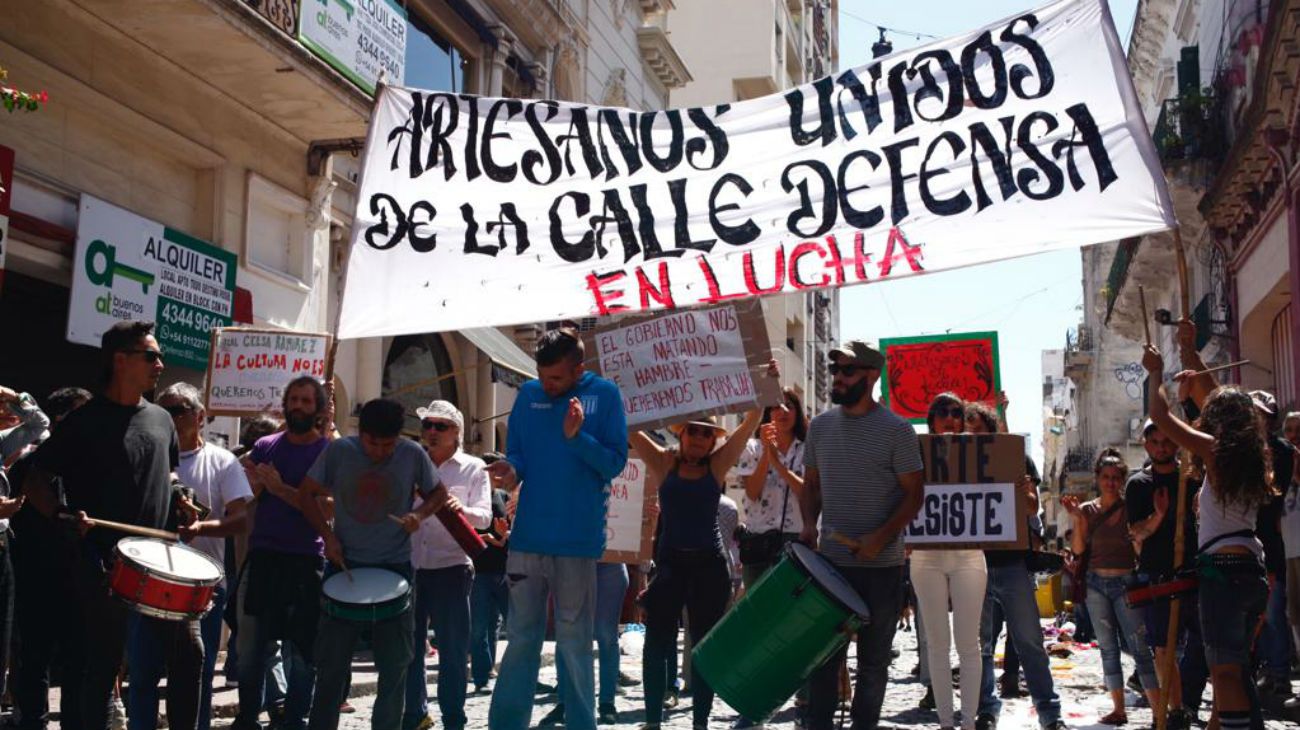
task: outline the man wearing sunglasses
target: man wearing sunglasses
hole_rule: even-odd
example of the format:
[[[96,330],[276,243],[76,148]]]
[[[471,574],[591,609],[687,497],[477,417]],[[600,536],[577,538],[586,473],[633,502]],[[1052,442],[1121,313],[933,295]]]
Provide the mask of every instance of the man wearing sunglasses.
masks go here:
[[[857,680],[851,712],[853,727],[874,728],[879,722],[888,676],[891,646],[902,601],[904,553],[901,534],[921,507],[923,496],[923,467],[919,443],[912,425],[874,401],[872,392],[885,364],[885,356],[866,342],[854,340],[830,351],[828,368],[832,376],[831,401],[838,406],[819,415],[809,423],[804,454],[804,488],[800,498],[804,527],[801,540],[817,546],[819,518],[822,522],[821,552],[834,564],[867,604],[872,620],[857,634]],[[815,671],[810,681],[809,726],[813,730],[829,730],[838,701],[839,669],[848,647]]]
[[[621,472],[627,460],[628,437],[621,393],[613,382],[583,370],[584,348],[576,332],[566,328],[546,332],[539,341],[536,354],[539,379],[526,382],[518,393],[508,422],[507,459],[493,464],[488,470],[501,474],[509,488],[522,481],[506,570],[510,585],[509,642],[503,657],[489,715],[492,730],[525,730],[530,724],[541,650],[546,630],[549,597],[553,594],[557,651],[563,655],[567,681],[563,683],[566,727],[575,730],[595,730],[594,667],[592,653],[596,596],[596,562],[604,552],[606,506],[610,481]]]
[[[427,632],[431,625],[438,640],[438,703],[445,729],[462,730],[468,721],[464,709],[467,691],[470,623],[470,595],[474,577],[473,562],[440,520],[424,520],[412,538],[412,565],[415,570],[414,639],[415,650],[408,670],[403,730],[427,730],[435,725],[429,711],[425,663]],[[491,487],[483,460],[462,452],[464,417],[449,401],[436,400],[415,412],[421,420],[421,439],[439,480],[449,491],[447,503],[454,510],[459,510],[474,529],[488,529],[492,520]]]
[[[88,518],[106,519],[156,529],[167,528],[171,509],[172,473],[179,464],[179,441],[170,414],[142,397],[155,388],[165,365],[151,322],[125,321],[111,326],[100,339],[106,386],[101,394],[68,415],[38,451],[24,485],[27,497],[46,518],[62,512],[74,516],[83,535],[80,564],[69,577],[78,595],[87,631],[80,640],[85,649],[84,666],[74,673],[81,678],[81,708],[64,708],[65,714],[80,712],[82,728],[106,728],[115,680],[123,660],[130,611],[107,590],[107,576],[120,533],[102,529],[89,530]],[[199,688],[203,651],[196,622],[190,631],[175,632],[168,643],[169,665],[178,669],[169,679],[168,721],[171,728],[193,730],[197,725],[200,700]],[[59,504],[51,481],[61,477],[67,507]]]

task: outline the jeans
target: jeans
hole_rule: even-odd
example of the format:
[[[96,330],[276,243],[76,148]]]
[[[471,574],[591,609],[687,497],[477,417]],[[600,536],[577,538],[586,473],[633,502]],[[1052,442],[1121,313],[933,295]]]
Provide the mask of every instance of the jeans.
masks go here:
[[[472,680],[477,689],[488,684],[491,672],[496,662],[498,632],[501,621],[506,617],[509,600],[509,587],[504,573],[475,573],[470,600],[471,619],[470,624],[470,652]]]
[[[1292,653],[1291,631],[1287,616],[1287,588],[1285,574],[1269,576],[1270,589],[1264,622],[1258,645],[1262,661],[1262,668],[1266,676],[1275,679],[1287,681],[1290,675],[1290,661]]]
[[[124,603],[111,595],[108,589],[106,563],[94,544],[83,541],[72,578],[81,612],[81,625],[85,628],[83,636],[84,649],[78,666],[73,666],[64,681],[65,685],[79,685],[81,727],[98,730],[108,727],[109,709],[113,702],[113,691],[123,659],[131,613]],[[195,691],[194,713],[190,715],[190,723],[197,723],[197,684],[201,661],[201,647],[196,630],[193,640],[200,653],[200,659],[194,663]],[[78,712],[64,702],[61,714]],[[181,727],[178,707],[176,726]]]
[[[549,597],[554,593],[554,615],[557,655],[563,656],[567,675],[566,693],[560,696],[566,707],[566,728],[573,730],[595,730],[594,693],[594,671],[591,652],[595,606],[596,558],[545,555],[511,550],[507,560],[507,574],[510,585],[510,617],[508,627],[508,644],[503,657],[489,712],[489,729],[494,730],[526,730],[530,723],[543,643],[546,633]]]
[[[656,557],[656,572],[642,600],[646,614],[646,635],[643,656],[646,720],[649,724],[661,722],[668,674],[668,657],[677,652],[676,637],[682,610],[686,610],[688,633],[697,644],[725,613],[731,590],[731,581],[726,559],[720,551],[661,549]],[[693,668],[690,677],[695,725],[707,724],[713,701],[713,689]]]
[[[406,688],[406,675],[412,659],[414,626],[414,611],[409,609],[396,616],[372,623],[338,619],[321,612],[314,650],[317,682],[308,724],[309,730],[338,730],[340,705],[346,700],[351,682],[351,667],[356,645],[363,633],[369,636],[378,677],[378,684],[372,714],[371,726],[376,730],[392,730],[401,726]],[[402,566],[377,566],[408,576],[409,568]],[[463,698],[464,678],[462,673],[460,687]]]
[[[415,576],[415,599],[413,611],[413,652],[406,676],[406,689],[403,727],[414,728],[428,712],[428,688],[425,664],[428,630],[431,626],[437,638],[438,654],[437,698],[443,726],[449,730],[459,730],[468,722],[464,709],[466,697],[470,620],[470,591],[474,578],[472,565],[457,565],[439,569],[417,570]]]
[[[613,706],[618,685],[620,665],[619,626],[624,598],[629,584],[629,578],[626,565],[619,563],[596,563],[596,603],[593,630],[599,662],[599,685],[598,706]],[[563,698],[567,682],[567,669],[562,655],[558,655],[556,661],[559,684],[559,696]]]
[[[1133,656],[1143,689],[1154,690],[1160,688],[1151,650],[1145,636],[1145,626],[1138,611],[1129,608],[1125,600],[1127,576],[1102,576],[1090,571],[1087,575],[1088,590],[1086,600],[1100,646],[1105,688],[1109,691],[1123,689],[1125,682],[1121,657],[1120,637],[1127,637],[1125,642]]]
[[[300,730],[305,727],[313,699],[316,671],[312,658],[312,646],[304,644],[306,638],[301,631],[289,633],[284,626],[277,626],[280,617],[248,614],[245,603],[248,593],[249,563],[258,558],[254,552],[241,572],[237,594],[239,631],[238,635],[239,711],[232,728],[258,728],[258,717],[263,707],[275,704],[278,696],[283,695],[283,726],[287,730]],[[275,676],[276,655],[282,658],[283,668],[279,676]],[[295,607],[284,607],[288,616],[296,615]],[[283,691],[279,681],[268,683],[268,677],[283,681]],[[317,615],[314,606],[309,615]]]
[[[210,675],[205,676],[209,660],[200,622],[196,620],[168,621],[133,613],[129,619],[127,647],[128,689],[125,699],[130,730],[152,730],[156,729],[159,703],[158,685],[165,673],[167,677],[167,717],[169,727],[185,728],[194,727],[206,728],[207,724],[200,724],[202,699],[206,694],[210,710],[211,688]],[[189,646],[191,634],[198,643],[198,654]],[[215,645],[210,662],[215,662]],[[224,600],[224,593],[217,600]]]
[[[942,668],[948,666],[952,642],[956,643],[960,666],[973,667],[980,663],[980,617],[975,611],[962,611],[960,607],[983,605],[987,579],[987,569],[983,552],[978,550],[935,550],[915,552],[910,560],[911,580],[917,597],[918,611],[928,617],[927,653],[930,665]],[[977,712],[981,677],[974,672],[963,672],[961,676],[961,690],[963,727],[973,728]],[[940,681],[932,683],[936,709],[941,726],[950,727],[954,726],[953,691],[946,674],[940,671]],[[949,631],[949,602],[953,606],[951,635]]]
[[[902,604],[903,588],[903,567],[861,567],[837,566],[840,573],[864,601],[870,614],[870,621],[857,632],[857,653],[858,661],[852,707],[850,712],[854,728],[874,728],[878,726],[888,678],[888,668],[891,661],[891,648]],[[833,715],[839,704],[839,688],[840,666],[847,655],[846,647],[813,672],[810,681],[808,716],[810,730],[828,730],[833,727]]]
[[[981,638],[983,662],[979,714],[1000,715],[1002,703],[995,690],[996,683],[993,656],[997,636],[994,629],[997,625],[996,615],[999,611],[1006,620],[1008,640],[1014,642],[1029,692],[1037,711],[1040,724],[1045,726],[1060,719],[1061,711],[1060,700],[1055,690],[1044,645],[1036,598],[1034,580],[1023,560],[1010,563],[988,566],[988,583],[981,625]]]
[[[1210,666],[1229,664],[1246,665],[1250,660],[1250,651],[1256,627],[1267,602],[1267,584],[1263,576],[1262,566],[1255,570],[1248,568],[1243,570],[1214,566],[1215,577],[1202,570],[1198,594],[1202,634],[1207,661]]]

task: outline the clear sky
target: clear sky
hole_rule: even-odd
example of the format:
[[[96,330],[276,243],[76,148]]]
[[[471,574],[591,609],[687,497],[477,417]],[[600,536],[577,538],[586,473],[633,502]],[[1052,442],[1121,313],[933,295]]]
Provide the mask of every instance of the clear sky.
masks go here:
[[[841,339],[868,339],[959,332],[996,330],[999,334],[1001,380],[1010,401],[1008,413],[1010,431],[1029,433],[1034,458],[1042,465],[1042,349],[1063,348],[1067,330],[1082,321],[1081,258],[1078,250],[1055,252],[947,272],[843,289],[840,296]],[[928,36],[943,37],[960,34],[1045,3],[1032,0],[839,0],[839,49],[841,69],[862,65],[871,60],[871,46],[879,37],[878,25],[898,31],[885,33],[896,51],[930,42]],[[1110,7],[1121,38],[1127,42],[1138,0],[1111,0]]]

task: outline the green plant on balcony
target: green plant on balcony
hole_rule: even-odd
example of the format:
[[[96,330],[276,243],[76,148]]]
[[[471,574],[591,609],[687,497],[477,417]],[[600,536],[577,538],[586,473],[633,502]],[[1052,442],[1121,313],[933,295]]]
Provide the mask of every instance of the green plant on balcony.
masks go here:
[[[7,81],[8,71],[0,67],[0,99],[5,109],[11,113],[18,111],[26,111],[30,112],[37,111],[42,103],[48,102],[48,95],[46,91],[27,92],[8,86],[2,82]]]

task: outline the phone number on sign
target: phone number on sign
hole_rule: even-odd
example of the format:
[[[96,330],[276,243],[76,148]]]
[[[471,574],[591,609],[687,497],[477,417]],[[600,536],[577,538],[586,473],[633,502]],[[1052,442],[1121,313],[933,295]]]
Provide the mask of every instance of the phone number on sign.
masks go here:
[[[398,60],[387,50],[370,38],[362,36],[358,40],[357,63],[361,64],[370,61],[377,64],[387,71],[390,77],[396,77],[398,69]]]
[[[205,332],[210,330],[214,327],[224,325],[223,320],[212,314],[205,312],[181,307],[175,304],[168,303],[162,308],[161,317],[163,322],[173,325],[183,325],[191,329]]]

